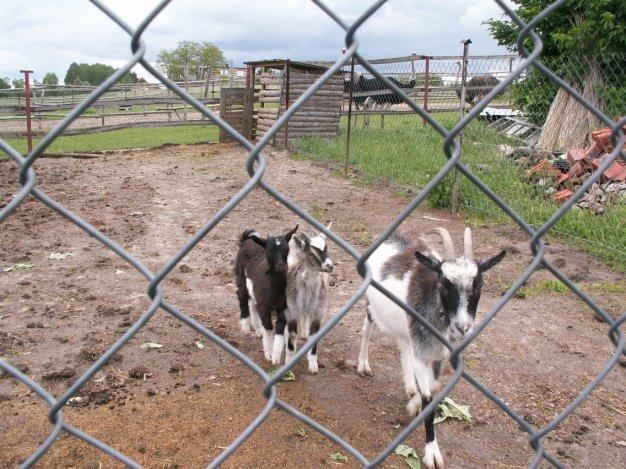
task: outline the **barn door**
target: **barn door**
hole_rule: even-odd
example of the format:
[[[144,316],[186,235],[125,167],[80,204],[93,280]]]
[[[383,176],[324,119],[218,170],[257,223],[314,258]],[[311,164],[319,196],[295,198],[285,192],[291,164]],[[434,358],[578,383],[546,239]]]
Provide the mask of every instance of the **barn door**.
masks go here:
[[[248,140],[252,140],[252,128],[253,88],[221,88],[220,97],[220,117],[240,133]],[[234,140],[220,129],[219,134],[219,142],[222,143]]]

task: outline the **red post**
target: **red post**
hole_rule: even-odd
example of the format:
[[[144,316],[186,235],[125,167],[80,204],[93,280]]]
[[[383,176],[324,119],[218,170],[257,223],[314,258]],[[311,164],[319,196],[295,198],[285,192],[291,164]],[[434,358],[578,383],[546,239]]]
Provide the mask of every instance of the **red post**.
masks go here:
[[[32,131],[31,112],[30,79],[30,74],[34,72],[31,70],[20,70],[20,73],[24,73],[25,91],[25,107],[27,127],[27,136],[28,152],[30,153],[32,150]]]

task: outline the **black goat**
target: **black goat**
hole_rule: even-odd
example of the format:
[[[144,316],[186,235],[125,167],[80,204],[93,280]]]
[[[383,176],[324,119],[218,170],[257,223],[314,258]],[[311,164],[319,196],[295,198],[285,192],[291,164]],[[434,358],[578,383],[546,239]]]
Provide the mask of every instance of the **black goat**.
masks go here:
[[[491,75],[484,75],[480,76],[475,76],[468,81],[466,85],[465,100],[471,105],[475,105],[485,96],[495,88],[499,83],[498,79]],[[459,87],[456,91],[458,97],[461,98],[461,90]]]
[[[394,104],[399,104],[403,102],[401,96],[391,91],[379,78],[365,78],[361,75],[358,80],[353,83],[352,90],[353,94],[381,91],[379,93],[375,93],[369,96],[353,96],[353,101],[358,111],[361,105],[365,110],[377,107],[381,108],[381,110]],[[414,88],[416,84],[416,80],[412,79],[407,85],[392,77],[385,77],[399,88],[404,89]],[[350,88],[350,81],[344,81],[344,92],[349,94]],[[365,126],[369,125],[369,116],[366,115],[364,119]]]
[[[286,322],[285,315],[286,303],[287,260],[289,252],[289,243],[298,226],[283,235],[261,238],[255,230],[247,230],[241,235],[235,266],[235,272],[240,311],[241,330],[247,334],[251,332],[251,319],[256,332],[262,334],[265,359],[276,364],[280,361],[280,352],[276,358],[272,352],[272,311],[277,312],[276,334],[283,337]],[[252,318],[250,317],[249,300],[252,299]]]

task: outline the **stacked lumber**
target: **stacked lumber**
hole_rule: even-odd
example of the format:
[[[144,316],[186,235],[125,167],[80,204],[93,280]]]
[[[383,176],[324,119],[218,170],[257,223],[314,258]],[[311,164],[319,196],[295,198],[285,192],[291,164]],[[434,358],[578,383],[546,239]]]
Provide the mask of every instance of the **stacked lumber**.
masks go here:
[[[315,136],[327,138],[336,138],[339,130],[339,122],[344,89],[343,78],[338,75],[330,79],[306,101],[290,119],[287,125],[283,126],[276,135],[277,139],[284,141],[286,131],[289,139],[311,136]],[[298,71],[291,69],[289,84],[282,75],[263,73],[260,79],[262,87],[258,95],[259,101],[265,105],[272,104],[277,107],[263,107],[258,109],[257,120],[257,138],[261,138],[270,128],[277,119],[285,113],[287,109],[319,79],[320,75]]]

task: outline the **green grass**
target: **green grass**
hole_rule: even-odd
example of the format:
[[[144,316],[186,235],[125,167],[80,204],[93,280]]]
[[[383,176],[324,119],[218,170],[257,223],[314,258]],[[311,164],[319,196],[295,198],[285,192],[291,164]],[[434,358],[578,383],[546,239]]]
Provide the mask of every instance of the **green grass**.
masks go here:
[[[166,144],[193,144],[207,142],[216,142],[218,137],[218,128],[214,125],[183,125],[179,126],[152,127],[125,129],[96,133],[68,136],[62,136],[55,140],[46,152],[83,152],[157,147]],[[25,153],[27,149],[26,138],[7,138],[6,141],[21,153]],[[35,139],[33,145],[37,144],[40,139]]]
[[[414,115],[385,116],[385,130],[380,130],[380,117],[373,117],[369,129],[363,129],[360,115],[357,128],[352,130],[350,165],[373,176],[393,181],[402,185],[420,188],[429,182],[447,161],[443,152],[443,139],[430,125],[423,125],[420,118]],[[499,155],[497,146],[501,144],[515,144],[481,122],[473,121],[465,130],[462,161],[529,224],[536,227],[541,226],[559,209],[543,192],[541,187],[527,181],[525,167]],[[621,270],[626,270],[626,257],[623,252],[626,241],[626,204],[611,206],[601,215],[594,215],[587,211],[575,209],[567,213],[555,226],[552,232],[565,239],[573,240],[594,255]],[[318,138],[303,138],[294,143],[294,148],[302,153],[343,163],[345,155],[346,120],[342,118],[339,137],[334,140]],[[461,207],[472,214],[501,222],[509,219],[500,208],[467,179],[463,177],[461,183]],[[438,208],[449,208],[453,183],[451,173],[435,189],[429,198],[431,205]],[[434,114],[444,127],[450,128],[458,117],[456,113]]]
[[[544,292],[561,293],[565,293],[570,291],[567,286],[557,279],[548,279],[546,280],[541,280],[522,287],[521,291],[525,294],[525,297],[532,297]]]

